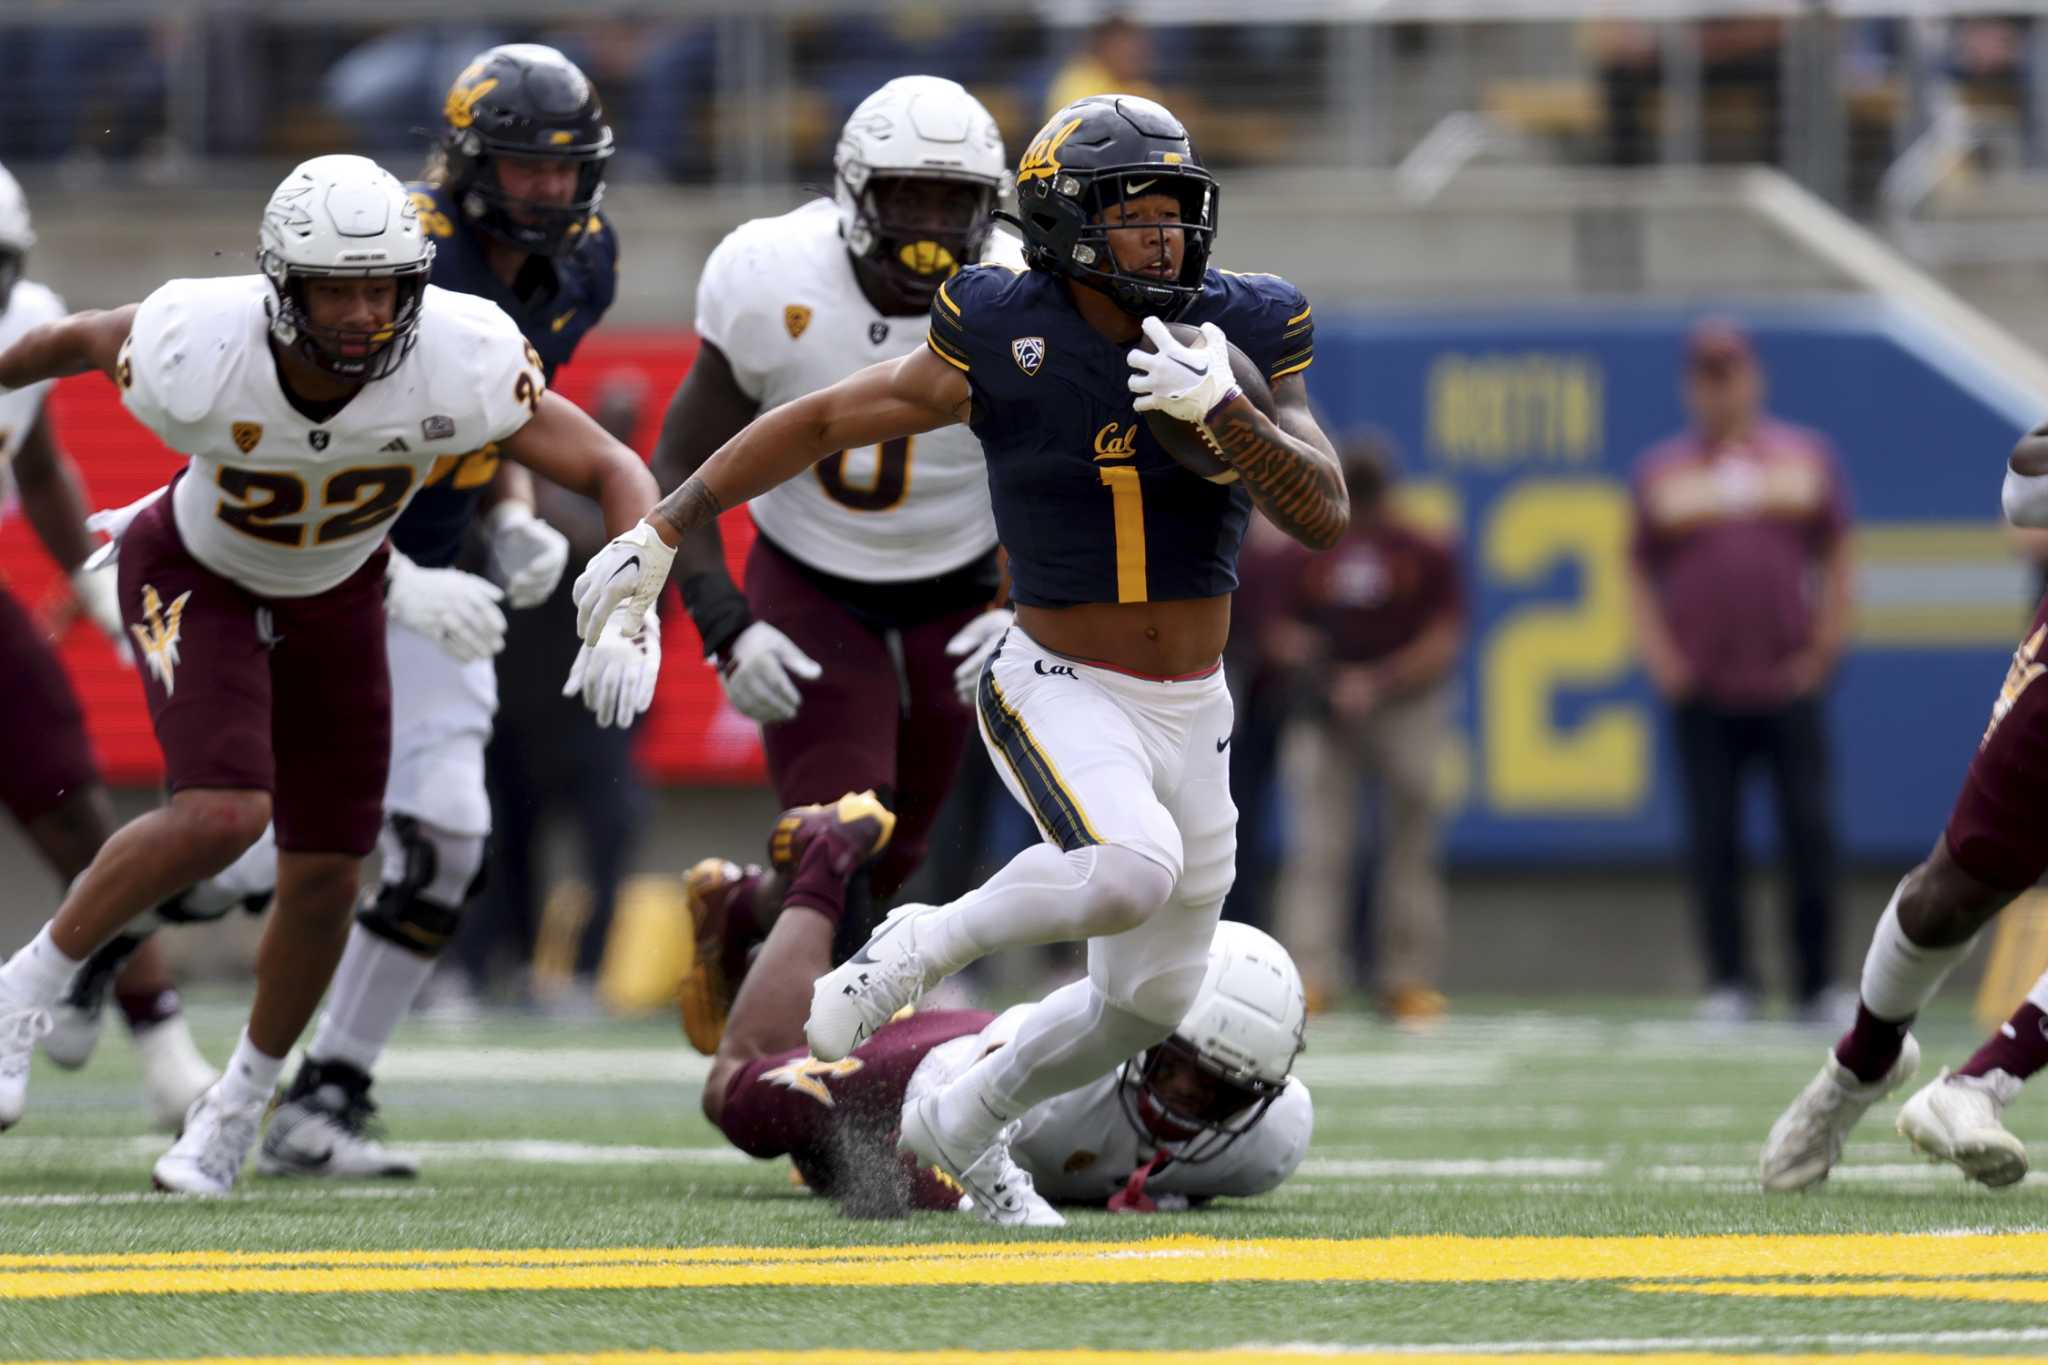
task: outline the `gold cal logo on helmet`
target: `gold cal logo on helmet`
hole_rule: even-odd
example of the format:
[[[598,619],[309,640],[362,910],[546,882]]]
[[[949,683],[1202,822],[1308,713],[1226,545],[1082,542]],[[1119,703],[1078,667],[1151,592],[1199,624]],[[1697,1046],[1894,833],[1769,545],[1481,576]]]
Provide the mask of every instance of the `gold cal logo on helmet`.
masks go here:
[[[444,108],[444,115],[450,126],[460,129],[470,127],[474,120],[474,106],[500,84],[496,78],[478,80],[484,68],[483,63],[474,63],[458,76],[448,94]]]
[[[1020,163],[1016,179],[1018,183],[1055,176],[1061,168],[1057,155],[1059,148],[1082,124],[1083,119],[1077,116],[1055,131],[1040,137],[1026,151]]]

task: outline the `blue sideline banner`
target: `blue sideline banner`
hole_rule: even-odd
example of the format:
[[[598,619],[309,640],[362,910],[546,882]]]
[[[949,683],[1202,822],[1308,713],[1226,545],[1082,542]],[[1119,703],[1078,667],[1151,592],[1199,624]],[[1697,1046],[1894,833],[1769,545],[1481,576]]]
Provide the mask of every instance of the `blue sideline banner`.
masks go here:
[[[1679,391],[1684,333],[1704,310],[1567,308],[1318,316],[1317,358],[1308,382],[1333,434],[1374,427],[1396,448],[1409,511],[1458,539],[1473,616],[1458,712],[1460,741],[1446,776],[1459,795],[1450,853],[1459,861],[1645,861],[1680,853],[1680,794],[1663,710],[1636,662],[1624,574],[1629,519],[1628,476],[1639,453],[1685,424]],[[2034,576],[2009,543],[1997,506],[2004,457],[2019,434],[2048,413],[2048,395],[2034,400],[1980,366],[1942,334],[1886,303],[1860,300],[1711,310],[1747,324],[1768,377],[1770,411],[1830,436],[1851,480],[1860,567],[1856,642],[1830,696],[1836,806],[1846,856],[1891,862],[1919,858],[1938,834],[2035,598]],[[1769,847],[1767,807],[1752,799],[1752,831]]]

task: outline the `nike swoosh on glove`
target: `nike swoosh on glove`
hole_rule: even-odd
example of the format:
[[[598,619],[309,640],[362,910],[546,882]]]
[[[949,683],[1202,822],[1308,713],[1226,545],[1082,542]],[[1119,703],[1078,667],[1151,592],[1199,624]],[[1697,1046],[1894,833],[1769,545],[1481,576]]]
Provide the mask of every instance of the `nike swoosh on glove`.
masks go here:
[[[581,646],[562,692],[565,697],[579,694],[601,728],[616,726],[624,729],[651,706],[661,662],[659,614],[648,611],[638,623],[629,619],[623,609],[605,621],[595,645]],[[633,634],[627,634],[627,626],[639,627]]]
[[[956,691],[962,702],[970,706],[975,704],[980,674],[1014,620],[1015,612],[1007,607],[990,609],[972,619],[946,643],[945,650],[949,656],[963,658],[954,673]]]
[[[632,607],[626,618],[635,623],[646,619],[669,575],[676,550],[664,543],[652,525],[643,520],[611,541],[592,557],[571,590],[578,611],[577,628],[586,645],[595,645],[604,624],[623,608]]]
[[[424,569],[393,549],[387,569],[385,603],[387,618],[438,643],[452,657],[464,663],[495,656],[504,646],[506,619],[498,604],[504,595],[499,588],[481,577],[453,568]]]
[[[797,714],[802,696],[792,675],[808,681],[820,677],[823,669],[780,630],[766,622],[756,621],[735,637],[719,667],[721,685],[734,708],[761,725],[788,721]]]
[[[1205,344],[1196,348],[1181,343],[1158,317],[1147,317],[1140,323],[1145,335],[1153,341],[1156,351],[1133,348],[1126,357],[1133,372],[1128,381],[1129,391],[1138,396],[1132,406],[1139,412],[1159,411],[1187,423],[1202,424],[1219,408],[1242,394],[1231,368],[1228,341],[1212,321],[1200,324]]]
[[[536,516],[527,504],[512,499],[497,504],[486,517],[492,559],[505,588],[507,605],[513,609],[527,609],[545,602],[555,591],[565,571],[570,552],[569,539],[558,530]]]

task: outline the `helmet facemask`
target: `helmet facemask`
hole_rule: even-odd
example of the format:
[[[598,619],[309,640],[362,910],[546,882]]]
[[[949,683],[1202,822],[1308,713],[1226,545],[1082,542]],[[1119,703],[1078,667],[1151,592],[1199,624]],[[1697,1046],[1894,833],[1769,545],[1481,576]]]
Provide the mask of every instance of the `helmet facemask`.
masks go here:
[[[1196,1164],[1215,1158],[1253,1127],[1285,1090],[1285,1079],[1275,1082],[1234,1070],[1204,1056],[1179,1034],[1125,1062],[1119,1077],[1118,1094],[1125,1116],[1143,1141],[1168,1149],[1177,1163]]]
[[[1219,188],[1203,169],[1194,166],[1151,163],[1084,170],[1058,170],[1031,180],[1029,194],[1020,189],[1020,206],[1033,261],[1103,293],[1131,316],[1178,317],[1200,296],[1217,228]],[[1111,250],[1110,233],[1143,228],[1181,232],[1183,247],[1179,271],[1170,278],[1125,270]],[[1172,194],[1181,204],[1175,220],[1124,227],[1104,220],[1109,210],[1129,199]]]
[[[998,188],[978,178],[933,172],[873,172],[857,164],[847,164],[841,174],[842,189],[856,209],[846,245],[873,278],[901,302],[904,315],[925,310],[938,287],[962,267],[979,262],[992,228]]]
[[[492,237],[528,253],[555,258],[571,254],[579,244],[603,197],[604,164],[613,153],[609,142],[587,155],[565,158],[577,161],[578,178],[574,196],[566,205],[513,197],[501,187],[497,155],[472,134],[480,147],[466,159],[455,186],[463,215]]]
[[[423,259],[398,268],[384,266],[374,269],[321,269],[290,265],[272,251],[260,252],[260,263],[275,292],[270,312],[270,335],[319,370],[351,383],[365,383],[386,377],[395,371],[416,344],[426,284],[434,255],[430,246]],[[368,331],[313,323],[306,296],[306,284],[314,278],[392,278],[397,288],[393,319],[386,327]]]

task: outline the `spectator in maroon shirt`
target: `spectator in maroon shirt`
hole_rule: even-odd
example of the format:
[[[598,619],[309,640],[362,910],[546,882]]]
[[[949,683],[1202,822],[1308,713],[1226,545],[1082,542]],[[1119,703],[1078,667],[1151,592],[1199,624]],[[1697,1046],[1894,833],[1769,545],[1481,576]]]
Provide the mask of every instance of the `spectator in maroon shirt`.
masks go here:
[[[1450,738],[1451,676],[1465,637],[1465,606],[1458,564],[1449,547],[1394,520],[1387,511],[1388,462],[1378,441],[1354,438],[1341,453],[1352,507],[1348,534],[1318,556],[1295,552],[1289,600],[1268,633],[1268,651],[1299,663],[1311,689],[1285,759],[1294,790],[1298,848],[1282,882],[1277,933],[1304,969],[1312,996],[1327,998],[1351,985],[1349,929],[1357,794],[1363,777],[1377,778],[1382,789],[1378,886],[1373,902],[1379,945],[1376,963],[1382,1008],[1400,1025],[1426,1027],[1445,1011],[1439,986],[1449,904],[1441,860],[1441,830],[1446,808],[1440,765]]]
[[[1781,852],[1789,871],[1795,996],[1803,1017],[1827,1023],[1840,1006],[1830,986],[1836,909],[1835,850],[1823,698],[1847,637],[1850,609],[1849,507],[1839,463],[1824,436],[1771,419],[1763,410],[1764,377],[1746,334],[1728,321],[1707,321],[1687,339],[1684,393],[1692,427],[1645,452],[1634,470],[1634,521],[1630,562],[1633,606],[1644,664],[1655,688],[1669,704],[1689,815],[1690,876],[1710,979],[1702,1016],[1725,1023],[1753,1016],[1758,995],[1742,925],[1741,788],[1751,766],[1761,763],[1775,791]]]

